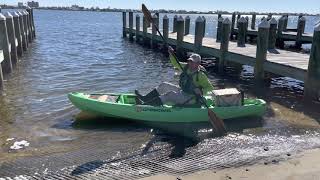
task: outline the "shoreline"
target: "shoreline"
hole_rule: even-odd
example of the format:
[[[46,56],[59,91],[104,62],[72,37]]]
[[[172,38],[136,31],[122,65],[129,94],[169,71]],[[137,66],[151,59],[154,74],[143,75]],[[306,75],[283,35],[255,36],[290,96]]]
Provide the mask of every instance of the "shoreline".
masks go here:
[[[162,174],[142,179],[144,180],[175,180],[179,179],[184,180],[191,180],[195,179],[208,180],[216,179],[223,180],[235,179],[258,180],[301,180],[299,179],[308,180],[316,180],[320,179],[320,148],[308,150],[293,155],[290,159],[283,161],[267,164],[260,163],[252,165],[235,168],[230,168],[219,170],[209,170],[201,171],[179,177],[166,174]]]

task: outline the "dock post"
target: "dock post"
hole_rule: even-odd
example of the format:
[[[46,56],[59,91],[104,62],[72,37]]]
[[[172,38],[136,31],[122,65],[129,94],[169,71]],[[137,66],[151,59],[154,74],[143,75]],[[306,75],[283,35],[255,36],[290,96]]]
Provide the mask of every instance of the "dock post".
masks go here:
[[[320,100],[320,50],[320,24],[317,24],[314,30],[312,47],[311,48],[310,56],[309,60],[307,76],[306,78],[304,90],[304,96],[306,100]]]
[[[272,14],[270,12],[267,17],[267,19],[268,21],[272,19]]]
[[[185,19],[185,35],[188,35],[190,32],[190,18],[188,15]]]
[[[37,38],[36,37],[35,29],[34,20],[34,8],[32,8],[30,9],[31,21],[32,31],[33,39]]]
[[[301,12],[298,17],[299,20],[301,17],[303,17],[303,14]]]
[[[223,74],[224,71],[225,57],[228,51],[229,41],[230,34],[231,28],[231,23],[229,19],[227,18],[223,20],[222,24],[222,28],[221,32],[222,32],[221,36],[221,40],[220,49],[221,53],[219,59],[219,66],[218,64],[219,73]]]
[[[134,34],[133,29],[133,13],[131,10],[129,13],[129,40],[132,41],[133,41],[133,32]]]
[[[220,13],[218,13],[218,18],[219,20],[222,16],[222,14]]]
[[[270,25],[269,34],[268,49],[275,49],[275,47],[277,36],[277,22],[275,18],[273,18],[269,21]]]
[[[216,40],[216,42],[221,42],[222,27],[222,23],[224,19],[221,17],[218,19],[217,31]]]
[[[9,42],[11,46],[11,60],[12,66],[15,66],[18,61],[16,38],[15,33],[15,29],[13,21],[13,17],[8,11],[6,14],[5,12],[6,21],[7,31]]]
[[[205,37],[206,31],[206,19],[203,15],[202,17],[203,21],[203,37]]]
[[[301,17],[298,21],[297,30],[296,42],[295,43],[296,48],[301,49],[302,45],[301,39],[303,34],[305,30],[306,19],[305,17]]]
[[[138,13],[136,16],[136,29],[135,36],[136,42],[139,42],[140,40],[140,17]]]
[[[11,15],[13,15],[14,26],[15,30],[15,35],[18,43],[17,50],[17,55],[21,57],[23,52],[22,41],[21,30],[19,21],[19,17],[18,13],[15,12]]]
[[[166,42],[168,41],[169,31],[169,19],[166,14],[163,18],[163,36]],[[167,49],[167,47],[164,47],[165,52]],[[164,44],[166,43],[164,42],[163,42]]]
[[[184,18],[181,16],[177,18],[177,44],[176,48],[178,57],[183,57],[183,49],[182,45],[184,37],[184,29],[185,25],[184,22]]]
[[[127,37],[126,28],[127,23],[126,12],[122,12],[123,22],[123,36],[124,38]]]
[[[232,14],[231,32],[230,35],[230,39],[233,39],[234,32],[235,26],[235,21],[236,15],[234,11]]]
[[[145,16],[143,16],[143,34],[142,32],[143,38],[143,44],[146,45],[148,44],[149,46],[150,44],[149,40],[147,36],[147,31],[149,22],[147,22],[147,18],[146,20]]]
[[[12,67],[11,56],[11,52],[9,40],[7,30],[6,21],[6,17],[2,14],[0,14],[0,49],[4,50],[3,51],[4,61],[0,64],[2,65],[3,73],[11,73],[13,68]]]
[[[237,46],[240,47],[245,47],[246,38],[246,34],[247,20],[243,17],[241,17],[238,21],[238,31]]]
[[[173,31],[171,32],[177,32],[176,28],[177,24],[177,20],[178,16],[176,14],[173,19]]]
[[[256,13],[252,14],[251,27],[252,31],[253,30],[255,29],[256,19],[256,14],[254,14]]]
[[[29,20],[28,18],[29,22],[29,26],[31,39],[33,42],[34,37],[34,33],[33,22],[33,18],[32,11],[33,11],[28,5],[26,10],[29,14]]]
[[[157,37],[157,31],[155,25],[158,27],[159,25],[159,20],[157,15],[155,13],[152,17],[153,21],[155,24],[152,24],[152,31],[151,46],[152,48],[156,48],[157,44],[156,35]]]
[[[33,39],[33,36],[31,22],[31,14],[29,13],[31,8],[27,6],[27,8],[25,12],[27,15],[27,26],[29,34],[28,37],[29,43],[32,43]]]
[[[277,47],[281,48],[282,50],[284,47],[284,40],[280,37],[282,36],[282,32],[286,31],[285,30],[285,22],[287,21],[287,17],[285,16],[283,16],[279,19],[278,24],[277,36],[276,43]]]
[[[26,11],[23,11],[21,12],[23,16],[22,15],[23,19],[23,23],[25,35],[26,41],[26,46],[28,49],[29,45],[28,36],[29,32],[27,26],[27,16],[25,12]]]
[[[27,43],[26,34],[24,26],[24,22],[23,15],[21,12],[18,12],[19,16],[19,20],[21,33],[22,39],[22,46],[24,51],[28,50],[27,49]]]
[[[203,18],[200,16],[196,19],[195,24],[195,43],[194,41],[195,52],[199,53],[200,50],[202,46],[203,36],[203,29],[204,27],[203,22]]]
[[[287,17],[285,18],[284,27],[284,31],[287,31],[288,23],[289,15],[287,14],[283,16]]]
[[[258,29],[257,45],[256,54],[256,62],[254,68],[254,77],[257,82],[258,82],[264,79],[264,63],[266,60],[268,44],[268,38],[270,25],[268,21],[265,19],[259,24]]]
[[[241,15],[240,12],[237,16],[237,21],[236,25],[237,29],[239,26],[238,25],[240,17],[241,19]]]

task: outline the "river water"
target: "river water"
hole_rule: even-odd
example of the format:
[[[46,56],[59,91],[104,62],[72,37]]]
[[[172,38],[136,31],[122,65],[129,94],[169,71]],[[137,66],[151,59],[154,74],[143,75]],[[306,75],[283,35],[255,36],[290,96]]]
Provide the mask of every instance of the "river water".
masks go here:
[[[15,69],[13,73],[5,77],[5,87],[3,93],[0,97],[0,167],[9,169],[13,167],[10,163],[22,161],[27,158],[56,156],[86,149],[90,148],[92,154],[104,154],[96,158],[116,156],[121,152],[128,152],[144,147],[156,136],[167,136],[166,131],[158,130],[158,126],[143,125],[115,120],[101,120],[89,121],[83,119],[76,122],[76,116],[81,116],[78,110],[71,105],[67,98],[67,94],[74,91],[95,92],[133,92],[134,88],[146,92],[161,82],[166,81],[177,83],[175,72],[164,54],[148,49],[122,38],[122,13],[114,13],[54,11],[35,10],[36,38]],[[233,147],[242,133],[246,134],[252,142],[249,147],[256,141],[265,141],[278,144],[276,149],[283,149],[278,140],[281,135],[281,142],[288,142],[285,147],[298,147],[292,149],[297,150],[320,147],[320,136],[318,131],[320,119],[319,104],[315,103],[309,107],[302,104],[303,88],[303,83],[290,78],[282,77],[272,78],[266,86],[257,88],[252,81],[252,67],[245,66],[240,73],[230,67],[225,77],[217,75],[215,69],[209,69],[211,81],[216,88],[233,87],[241,88],[247,92],[247,96],[263,98],[268,102],[268,111],[262,119],[239,119],[226,122],[231,134],[218,142],[215,138],[206,139],[205,143],[201,145],[202,149],[209,149],[208,142],[212,141],[226,147]],[[207,36],[215,37],[216,15],[207,15]],[[76,160],[72,160],[60,167],[79,164],[94,160],[93,156]],[[320,18],[316,17],[307,17],[306,32],[312,32],[313,26]],[[200,132],[206,132],[211,127],[208,124],[200,127]],[[21,149],[14,149],[14,143],[24,141]],[[289,26],[295,26],[296,18],[290,18]],[[0,171],[0,176],[7,176],[8,172]],[[197,15],[191,15],[191,20],[195,19]],[[195,24],[192,20],[191,33]],[[46,164],[51,168],[58,167]],[[93,153],[96,150],[100,152]]]

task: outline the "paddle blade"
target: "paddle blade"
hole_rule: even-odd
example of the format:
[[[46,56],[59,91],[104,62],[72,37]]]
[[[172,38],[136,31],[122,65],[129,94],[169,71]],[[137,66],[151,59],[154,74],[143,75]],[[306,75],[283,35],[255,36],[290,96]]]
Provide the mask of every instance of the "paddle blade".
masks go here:
[[[218,135],[223,135],[227,133],[225,132],[227,132],[223,121],[210,109],[208,109],[208,114],[210,123],[212,124],[213,128]]]
[[[152,23],[152,16],[150,12],[144,4],[142,4],[142,11],[146,19],[149,23]]]

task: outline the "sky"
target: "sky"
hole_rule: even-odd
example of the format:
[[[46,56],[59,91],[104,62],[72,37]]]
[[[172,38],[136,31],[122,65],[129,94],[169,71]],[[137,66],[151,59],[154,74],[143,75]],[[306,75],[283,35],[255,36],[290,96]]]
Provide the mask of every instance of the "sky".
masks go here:
[[[209,11],[221,10],[232,11],[244,11],[248,12],[252,11],[261,12],[272,12],[313,13],[320,14],[320,0],[266,0],[268,1],[260,0],[34,0],[39,2],[40,6],[70,6],[74,4],[87,7],[96,7],[105,8],[109,7],[113,8],[136,9],[140,9],[142,3],[145,3],[148,9],[169,9],[175,10],[179,9],[186,10]],[[15,5],[19,2],[23,2],[25,3],[29,0],[0,0],[0,4],[6,4]]]

